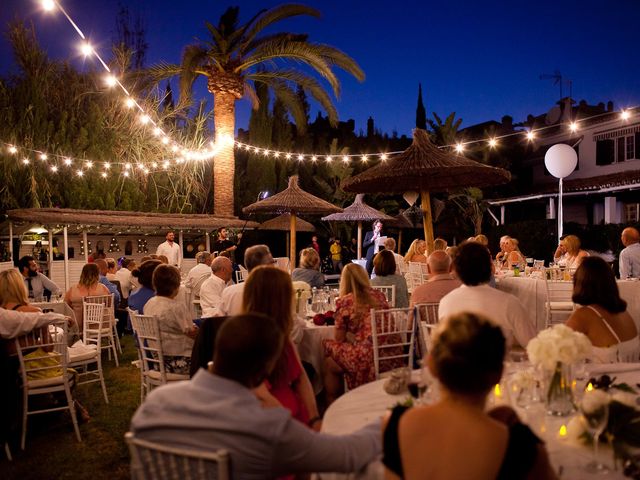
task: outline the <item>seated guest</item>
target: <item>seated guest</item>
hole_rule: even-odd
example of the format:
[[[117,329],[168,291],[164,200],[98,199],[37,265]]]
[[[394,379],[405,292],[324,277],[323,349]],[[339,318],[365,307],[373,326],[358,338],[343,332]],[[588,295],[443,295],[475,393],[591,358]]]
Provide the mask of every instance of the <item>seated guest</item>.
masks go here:
[[[446,240],[441,238],[436,238],[434,241],[434,251],[437,251],[442,250],[442,251],[446,250],[446,249],[448,245]]]
[[[188,273],[185,282],[185,287],[190,289],[194,298],[199,298],[200,294],[200,290],[203,283],[205,281],[211,276],[211,266],[213,257],[208,251],[204,251],[196,253],[196,265]]]
[[[306,425],[319,431],[321,423],[312,386],[302,365],[296,349],[291,340],[291,334],[293,326],[294,295],[291,277],[287,272],[267,266],[259,266],[254,268],[246,281],[243,293],[243,308],[245,313],[253,312],[262,313],[276,320],[279,327],[286,335],[285,343],[275,367],[267,379],[267,388],[271,395],[277,399],[281,405],[289,410],[294,418]]]
[[[478,234],[474,239],[475,242],[479,243],[484,246],[488,248],[489,242],[489,241],[486,235],[482,234]]]
[[[0,307],[9,310],[13,310],[23,312],[32,312],[39,313],[42,309],[29,305],[29,301],[22,276],[17,269],[9,269],[4,271],[0,272]]]
[[[45,294],[45,289],[53,294],[57,295],[62,293],[62,290],[51,280],[46,276],[38,271],[38,265],[33,256],[23,256],[18,263],[18,269],[24,280],[25,287],[28,293],[28,297],[36,299],[42,299]]]
[[[121,289],[123,298],[128,299],[130,293],[133,288],[132,277],[131,271],[135,268],[136,264],[134,260],[125,258],[122,258],[120,263],[121,267],[116,273],[116,280],[120,282]]]
[[[501,238],[501,247],[502,251],[496,256],[496,260],[498,260],[502,269],[510,269],[514,265],[526,265],[526,259],[519,250],[517,240],[511,237],[506,236]]]
[[[299,267],[294,269],[290,276],[293,281],[304,281],[311,287],[321,288],[325,285],[324,275],[319,271],[320,265],[320,256],[314,248],[311,247],[301,250],[300,254]]]
[[[141,263],[139,267],[135,268],[132,272],[132,276],[140,283],[141,287],[130,294],[128,302],[129,304],[129,308],[136,311],[140,314],[144,314],[144,307],[148,300],[155,296],[155,292],[153,288],[152,277],[155,269],[163,263],[156,259],[152,259]]]
[[[92,296],[109,295],[110,293],[106,286],[100,283],[100,272],[98,266],[94,263],[89,263],[84,265],[78,283],[72,287],[65,293],[64,300],[74,311],[79,332],[83,332],[83,301],[85,297]]]
[[[329,435],[315,432],[293,419],[289,411],[281,407],[265,408],[260,404],[272,405],[276,402],[261,386],[276,366],[287,338],[275,320],[263,315],[251,313],[230,318],[221,326],[216,338],[214,360],[208,371],[200,369],[191,381],[175,382],[152,391],[133,417],[130,428],[137,437],[172,447],[197,451],[228,450],[230,457],[230,479],[258,479],[313,472],[354,472],[363,468],[380,454],[380,422],[375,422],[350,435],[341,436]]]
[[[405,262],[407,263],[413,262],[426,263],[426,254],[425,256],[426,248],[426,241],[419,239],[415,239],[410,246],[404,258]]]
[[[452,275],[451,270],[452,261],[450,256],[443,250],[436,250],[428,257],[427,262],[429,274],[429,278],[426,283],[414,288],[411,298],[411,306],[422,303],[438,303],[447,294],[461,285],[460,281]]]
[[[121,296],[116,285],[111,282],[106,276],[108,272],[108,265],[106,259],[96,259],[94,263],[98,266],[100,272],[99,281],[102,284],[108,289],[109,293],[113,294],[114,300],[114,305],[119,305],[121,300]]]
[[[579,267],[582,260],[590,254],[586,251],[581,249],[581,243],[579,238],[574,235],[566,235],[560,242],[554,254],[554,261],[560,265],[570,269],[574,269]]]
[[[223,316],[236,315],[242,312],[243,304],[243,299],[244,282],[238,284],[232,285],[224,289],[218,312],[218,316]],[[267,245],[255,245],[245,250],[244,260],[245,266],[249,273],[257,266],[262,265],[273,265],[276,263]]]
[[[620,296],[614,273],[606,262],[599,257],[594,256],[583,259],[574,276],[573,302],[583,306],[574,311],[565,324],[577,331],[584,333],[592,341],[592,360],[600,363],[621,362],[637,362],[640,358],[640,342],[637,329],[633,319],[626,310],[627,304]]]
[[[619,260],[620,279],[634,278],[640,278],[640,234],[636,228],[629,227],[624,229],[621,235],[621,242],[625,247],[620,253]]]
[[[226,288],[232,277],[233,271],[233,266],[231,260],[225,256],[217,256],[211,263],[209,278],[205,280],[200,289],[200,305],[202,309],[202,316],[206,318],[220,315],[219,309],[222,299],[222,291]]]
[[[106,278],[110,281],[118,281],[116,274],[117,270],[117,264],[115,258],[110,257],[105,259],[105,260],[107,264],[107,269]]]
[[[345,266],[340,279],[340,295],[336,301],[336,310],[334,314],[335,324],[335,338],[323,341],[325,355],[324,384],[328,405],[342,393],[343,383],[342,376],[346,379],[347,385],[350,389],[375,380],[375,370],[371,337],[371,328],[370,313],[371,309],[385,309],[389,308],[385,295],[381,292],[372,288],[365,270],[358,265],[353,263]]]
[[[409,306],[409,301],[407,284],[404,277],[396,273],[396,266],[393,252],[385,249],[376,254],[373,261],[375,277],[371,281],[371,286],[395,286],[395,305],[391,305],[392,308],[404,308]]]
[[[438,379],[440,387],[440,400],[435,404],[415,407],[395,406],[388,420],[383,432],[384,464],[388,470],[387,478],[480,479],[556,479],[544,445],[527,426],[521,423],[509,406],[486,412],[487,395],[501,378],[505,353],[505,339],[499,327],[487,319],[471,313],[460,313],[449,318],[436,335],[432,351],[428,359],[428,370]],[[464,461],[460,460],[464,451]]]
[[[461,312],[469,312],[487,316],[501,327],[510,347],[516,344],[525,347],[529,341],[536,335],[536,328],[519,299],[513,295],[493,288],[489,284],[493,267],[489,251],[483,246],[475,242],[469,242],[461,245],[454,260],[454,270],[463,284],[443,297],[439,306],[439,319],[444,319]]]
[[[395,252],[396,246],[396,240],[392,237],[387,237],[384,243],[385,250],[389,250],[389,251],[393,252],[396,265],[396,272],[394,273],[401,275],[405,273],[407,269],[406,264],[403,257]]]
[[[182,299],[176,299],[179,292],[181,279],[179,270],[175,267],[170,265],[160,265],[154,270],[152,280],[156,295],[149,300],[144,307],[145,315],[153,316],[157,318],[162,340],[164,361],[167,372],[179,374],[189,374],[193,341],[197,334],[197,328],[193,323],[186,305]]]

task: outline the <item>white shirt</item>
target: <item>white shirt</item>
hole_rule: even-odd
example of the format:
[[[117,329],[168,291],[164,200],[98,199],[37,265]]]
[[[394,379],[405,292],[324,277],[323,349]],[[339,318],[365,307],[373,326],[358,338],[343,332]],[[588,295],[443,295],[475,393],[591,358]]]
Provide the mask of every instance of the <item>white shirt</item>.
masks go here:
[[[14,338],[25,334],[35,329],[43,326],[55,321],[65,319],[64,315],[51,312],[47,313],[27,312],[19,312],[0,308],[0,337],[7,339]]]
[[[523,347],[536,335],[535,325],[519,299],[513,295],[493,288],[486,284],[476,286],[463,285],[453,290],[442,298],[439,305],[439,318],[442,320],[457,313],[468,312],[484,315],[501,327],[507,341],[507,348],[516,343]]]
[[[233,285],[231,285],[223,290],[218,316],[222,316],[237,315],[242,313],[242,307],[243,293],[245,282]]]
[[[168,259],[168,264],[176,266],[181,269],[182,259],[182,250],[178,243],[174,242],[170,244],[167,240],[158,246],[156,253],[158,255],[165,255]]]
[[[223,291],[225,290],[226,284],[222,279],[212,273],[209,278],[205,280],[200,289],[200,305],[202,309],[202,317],[212,317],[221,315],[219,310],[222,300]]]
[[[203,281],[205,281],[212,275],[211,267],[205,263],[200,263],[193,267],[188,273],[185,282],[185,286],[191,289],[192,294],[199,297],[202,284],[203,286]]]
[[[640,278],[640,243],[634,243],[623,249],[620,253],[619,259],[620,279],[625,279],[631,277],[636,278]]]
[[[120,283],[122,294],[125,299],[128,298],[129,294],[133,287],[132,282],[132,276],[131,271],[127,268],[121,268],[115,273],[116,278]]]

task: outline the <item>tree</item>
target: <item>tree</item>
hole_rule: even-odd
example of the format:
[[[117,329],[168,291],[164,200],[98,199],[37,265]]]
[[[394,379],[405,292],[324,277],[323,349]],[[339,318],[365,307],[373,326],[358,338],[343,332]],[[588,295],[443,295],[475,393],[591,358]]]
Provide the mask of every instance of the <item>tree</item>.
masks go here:
[[[416,127],[422,129],[426,130],[427,127],[426,110],[423,103],[422,91],[421,84],[419,84],[419,91],[417,104],[416,115]]]
[[[461,118],[455,120],[455,112],[453,112],[447,116],[443,123],[442,120],[434,111],[433,116],[436,121],[429,119],[428,122],[435,135],[434,143],[442,146],[454,144],[458,130],[462,122]]]
[[[239,25],[239,7],[229,7],[220,18],[217,27],[206,21],[210,39],[185,46],[180,65],[161,64],[151,69],[150,73],[158,80],[179,74],[181,96],[189,96],[196,78],[206,76],[209,91],[214,97],[215,142],[219,149],[213,163],[214,213],[220,215],[234,215],[234,183],[235,169],[233,144],[228,140],[233,138],[235,127],[235,102],[244,96],[249,97],[255,109],[258,104],[256,84],[265,84],[282,103],[296,122],[299,133],[304,133],[306,122],[306,113],[295,87],[300,87],[312,96],[328,114],[332,124],[337,124],[337,112],[330,96],[318,80],[300,68],[302,63],[329,83],[334,95],[338,97],[340,93],[340,83],[334,71],[334,67],[340,68],[362,81],[365,75],[353,59],[343,52],[328,45],[310,42],[306,35],[280,32],[265,34],[264,30],[282,20],[301,15],[320,17],[318,10],[303,5],[286,4],[267,10],[262,10],[245,24]]]

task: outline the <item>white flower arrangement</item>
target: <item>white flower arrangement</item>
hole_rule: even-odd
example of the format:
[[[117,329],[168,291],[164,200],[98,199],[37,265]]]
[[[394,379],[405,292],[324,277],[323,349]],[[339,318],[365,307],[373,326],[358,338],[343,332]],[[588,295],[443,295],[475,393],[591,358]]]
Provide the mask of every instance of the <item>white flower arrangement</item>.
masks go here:
[[[584,359],[590,354],[592,345],[589,339],[585,335],[570,328],[562,324],[557,324],[550,328],[543,330],[533,339],[529,343],[526,348],[530,362],[535,365],[539,365],[548,371],[555,369],[558,362],[560,362],[568,365]]]

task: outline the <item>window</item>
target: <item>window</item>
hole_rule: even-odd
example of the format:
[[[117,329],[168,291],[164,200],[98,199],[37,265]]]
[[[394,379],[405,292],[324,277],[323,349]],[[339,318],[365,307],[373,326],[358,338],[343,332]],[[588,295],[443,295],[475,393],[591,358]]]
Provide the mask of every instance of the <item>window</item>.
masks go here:
[[[625,204],[625,217],[626,223],[631,223],[640,221],[640,204],[636,203]]]
[[[613,139],[605,139],[603,140],[598,140],[596,143],[596,165],[607,165],[612,164],[615,160],[615,143]]]
[[[628,160],[636,158],[635,155],[634,140],[634,136],[627,136],[626,139],[626,159]]]

